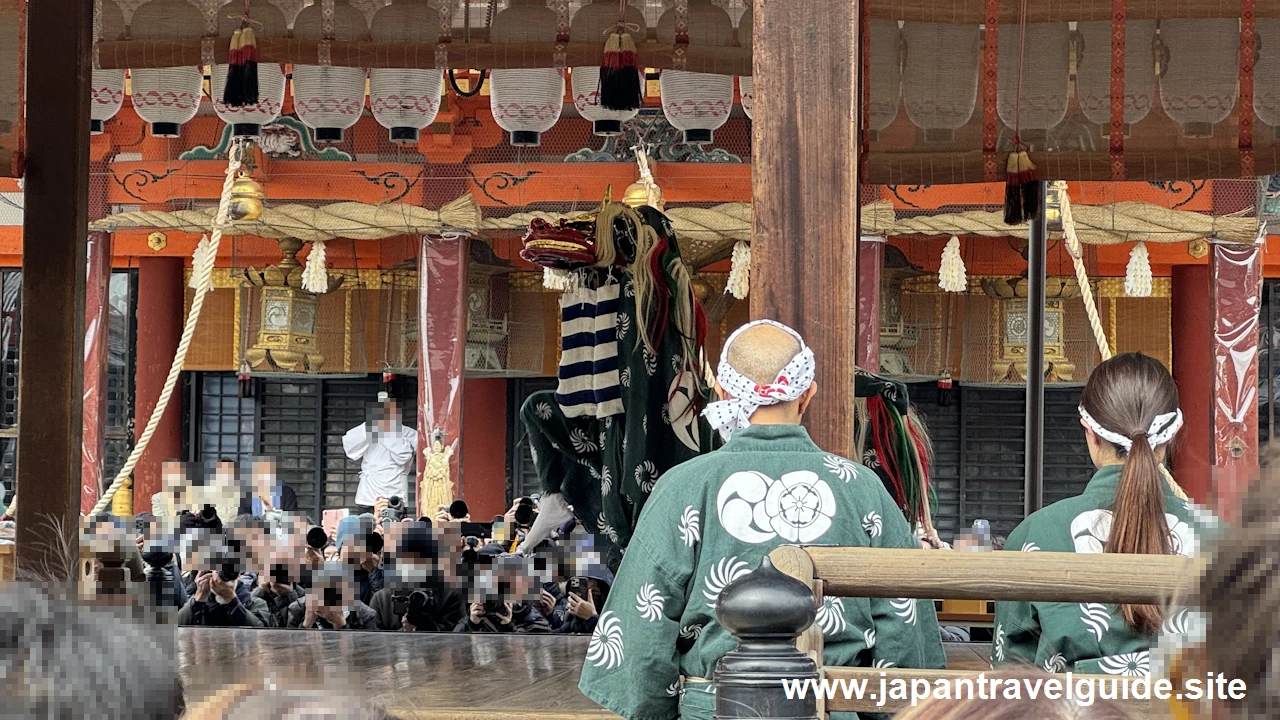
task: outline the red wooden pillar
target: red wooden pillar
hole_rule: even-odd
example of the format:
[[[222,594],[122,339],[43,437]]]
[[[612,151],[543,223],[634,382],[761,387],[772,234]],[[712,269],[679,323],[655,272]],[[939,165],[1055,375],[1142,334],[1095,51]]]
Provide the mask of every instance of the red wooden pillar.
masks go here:
[[[84,360],[82,462],[81,512],[87,513],[92,509],[105,485],[103,481],[105,440],[108,329],[109,323],[109,290],[112,262],[112,235],[107,232],[94,232],[89,234],[87,249],[86,322],[84,345]]]
[[[1178,441],[1173,471],[1178,483],[1197,501],[1205,503],[1210,493],[1210,469],[1212,465],[1212,354],[1205,339],[1212,336],[1214,313],[1210,298],[1210,275],[1208,265],[1176,265],[1172,267],[1171,290],[1171,318],[1177,318],[1172,335],[1173,375],[1178,387],[1180,404],[1184,417],[1184,425]]]
[[[880,348],[879,335],[881,310],[880,303],[881,272],[883,264],[885,238],[863,237],[859,244],[857,261],[858,267],[857,295],[858,299],[857,313],[858,327],[856,358],[857,366],[875,374],[880,371]]]
[[[467,238],[439,238],[422,236],[418,264],[418,341],[419,389],[418,416],[419,460],[430,441],[434,429],[443,431],[444,442],[453,449],[449,473],[455,485],[455,497],[464,498],[464,486],[460,471],[462,455],[463,376],[465,371],[467,274],[469,247]],[[432,515],[436,508],[419,508],[420,513]],[[424,462],[418,463],[420,481]]]
[[[140,435],[156,405],[181,337],[184,307],[184,264],[182,258],[144,257],[139,260],[138,279],[136,372],[135,383],[135,404],[136,432]],[[150,511],[151,495],[161,490],[160,466],[166,459],[179,457],[181,452],[181,401],[170,403],[147,447],[134,470],[134,512]]]
[[[1235,517],[1241,495],[1256,476],[1258,460],[1258,380],[1259,314],[1262,277],[1261,246],[1215,243],[1210,257],[1211,297],[1215,320],[1212,339],[1213,425],[1213,441],[1214,487],[1218,513],[1228,521]]]

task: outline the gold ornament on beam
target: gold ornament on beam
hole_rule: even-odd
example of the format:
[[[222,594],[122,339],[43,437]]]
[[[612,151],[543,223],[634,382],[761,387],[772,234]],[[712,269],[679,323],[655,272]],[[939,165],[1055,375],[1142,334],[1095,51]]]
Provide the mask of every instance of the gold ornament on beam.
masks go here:
[[[249,284],[262,290],[259,332],[255,344],[246,350],[244,357],[251,369],[271,371],[318,372],[326,360],[318,350],[315,333],[318,305],[317,296],[302,289],[303,267],[296,257],[304,243],[296,238],[282,238],[277,241],[282,254],[281,262],[260,270],[249,266],[243,273]],[[343,277],[328,276],[328,291],[336,290],[342,283]]]
[[[249,222],[257,220],[263,214],[265,194],[260,184],[254,180],[247,172],[241,171],[232,186],[230,201],[228,207],[228,218],[233,221],[238,222],[242,221]]]
[[[640,180],[628,186],[621,201],[629,207],[651,206],[660,211],[665,211],[665,202],[662,190],[654,178],[645,146],[641,144],[633,147],[640,174]]]

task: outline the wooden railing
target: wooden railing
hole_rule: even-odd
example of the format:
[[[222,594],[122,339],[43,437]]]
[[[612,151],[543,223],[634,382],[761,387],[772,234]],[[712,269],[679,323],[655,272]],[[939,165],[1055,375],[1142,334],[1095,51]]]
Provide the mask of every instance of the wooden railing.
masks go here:
[[[856,548],[787,546],[775,549],[770,557],[776,568],[808,585],[820,605],[824,596],[980,600],[1167,604],[1203,572],[1205,561],[1176,556],[1104,554],[992,552],[980,553]],[[977,677],[977,671],[822,667],[822,633],[813,625],[798,639],[798,648],[818,661],[822,675],[828,679],[866,681],[869,687],[878,689],[882,678],[891,683],[894,679],[935,681]],[[904,701],[857,700],[838,697],[825,703],[825,712],[894,712],[905,707]],[[1149,710],[1147,701],[1127,701],[1130,710],[1145,714]]]

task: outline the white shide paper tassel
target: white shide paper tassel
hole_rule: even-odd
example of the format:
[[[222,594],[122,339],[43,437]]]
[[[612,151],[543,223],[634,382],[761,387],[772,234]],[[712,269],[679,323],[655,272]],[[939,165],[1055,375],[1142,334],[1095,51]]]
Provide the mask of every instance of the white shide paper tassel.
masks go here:
[[[548,289],[563,292],[569,291],[571,286],[571,275],[570,271],[559,269],[544,267],[544,273],[543,286]]]
[[[727,280],[726,291],[736,299],[741,300],[747,297],[749,290],[751,251],[750,245],[744,241],[739,241],[735,244],[732,254],[732,266]]]
[[[945,247],[942,255],[939,273],[939,286],[944,292],[967,292],[968,286],[966,271],[961,254],[959,237],[953,235]]]
[[[1149,258],[1149,254],[1144,242],[1138,241],[1131,251],[1130,258],[1126,268],[1125,284],[1124,286],[1126,295],[1130,297],[1150,297],[1152,293],[1152,273]]]
[[[308,256],[302,278],[302,289],[313,294],[322,294],[328,292],[328,281],[326,265],[326,251],[324,241],[313,241],[311,251]]]

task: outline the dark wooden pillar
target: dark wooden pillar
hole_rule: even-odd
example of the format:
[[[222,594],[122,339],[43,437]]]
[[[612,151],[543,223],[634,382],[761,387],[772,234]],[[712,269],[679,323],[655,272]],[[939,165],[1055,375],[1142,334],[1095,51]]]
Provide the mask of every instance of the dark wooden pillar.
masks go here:
[[[42,0],[28,4],[27,68],[38,69],[39,81],[27,84],[26,128],[27,132],[21,324],[17,485],[20,499],[16,536],[18,571],[72,572],[51,558],[51,524],[60,522],[65,529],[78,527],[80,499],[83,346],[85,326],[86,236],[88,196],[90,51],[93,5],[89,0]]]
[[[848,454],[852,451],[855,350],[857,332],[858,158],[857,125],[858,99],[855,78],[858,54],[858,2],[850,0],[754,0],[753,73],[757,87],[753,133],[753,247],[751,316],[779,320],[799,330],[816,354],[819,393],[805,421],[816,443],[827,451]]]

